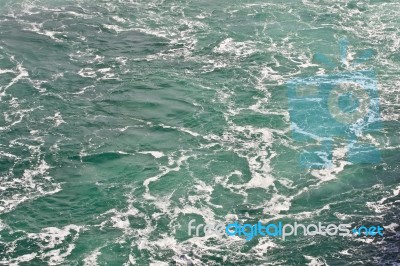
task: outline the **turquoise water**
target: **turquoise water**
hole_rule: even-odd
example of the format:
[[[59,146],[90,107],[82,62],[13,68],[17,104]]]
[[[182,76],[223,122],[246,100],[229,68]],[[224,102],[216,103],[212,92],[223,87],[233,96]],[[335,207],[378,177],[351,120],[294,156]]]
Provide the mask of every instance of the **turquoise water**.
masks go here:
[[[400,145],[399,130],[400,5],[395,1],[384,0],[354,1],[140,1],[127,0],[111,1],[22,1],[0,0],[0,7],[0,211],[0,265],[380,265],[395,265],[399,260]],[[353,163],[346,159],[346,140],[337,137],[332,147],[332,168],[305,169],[298,160],[304,148],[314,143],[302,143],[292,137],[287,81],[362,69],[374,69],[378,88],[381,126],[379,130],[358,136],[362,141],[372,143],[380,151],[380,163]],[[189,237],[187,232],[190,219],[205,223],[225,223],[233,219],[251,223],[261,220],[312,223],[380,224],[385,227],[385,236],[378,238],[358,237],[294,236],[284,240],[264,237],[246,241],[242,238],[210,237]],[[348,46],[345,55],[338,44],[347,39]]]

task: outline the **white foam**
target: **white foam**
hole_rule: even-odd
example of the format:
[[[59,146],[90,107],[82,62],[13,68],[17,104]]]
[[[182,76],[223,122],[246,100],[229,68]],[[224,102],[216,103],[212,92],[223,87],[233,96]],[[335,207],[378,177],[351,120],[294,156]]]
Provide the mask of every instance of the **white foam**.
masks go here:
[[[44,118],[48,120],[53,120],[54,122],[54,126],[57,127],[61,125],[62,124],[66,123],[62,118],[61,114],[59,113],[61,112],[56,112],[52,118],[51,116]]]
[[[232,54],[236,56],[248,56],[256,52],[257,52],[256,46],[254,42],[250,41],[241,42],[235,41],[232,38],[228,38],[223,41],[218,46],[213,49],[213,52],[219,54]]]
[[[116,25],[104,24],[103,26],[107,29],[112,30],[118,33],[121,32],[128,31],[129,29],[122,28],[121,26]]]
[[[346,165],[352,164],[344,159],[347,152],[347,147],[345,146],[346,147],[341,147],[335,148],[332,152],[332,162],[326,158],[326,164],[331,164],[331,167],[327,167],[323,169],[313,169],[311,172],[312,175],[317,178],[323,182],[332,181],[330,180],[336,179],[338,174],[343,171]]]
[[[15,73],[15,71],[11,69],[0,69],[0,74],[11,73]]]
[[[166,266],[170,265],[168,263],[163,261],[154,260],[148,265],[153,266]]]
[[[145,151],[141,152],[138,153],[142,154],[149,154],[153,156],[153,157],[158,159],[159,158],[163,157],[166,155],[162,152],[160,151]]]
[[[92,85],[91,85],[89,86],[88,86],[81,88],[79,92],[73,93],[71,94],[80,95],[78,94],[83,94],[89,89],[93,89],[96,87]]]
[[[4,213],[8,212],[12,210],[20,204],[26,201],[35,199],[46,195],[50,195],[61,191],[61,185],[57,183],[53,183],[51,177],[47,173],[50,167],[44,160],[40,160],[37,165],[30,169],[25,169],[23,175],[20,177],[13,177],[9,179],[11,177],[6,176],[2,183],[1,190],[5,191],[11,189],[17,189],[13,194],[7,197],[3,197],[1,203],[0,209],[0,213]],[[34,153],[38,152],[35,151],[36,147],[30,146]]]
[[[385,230],[390,231],[388,232],[396,233],[396,228],[400,227],[399,226],[399,224],[395,223],[391,223],[391,224],[384,226],[383,226]]]
[[[83,259],[84,265],[85,266],[97,266],[98,264],[97,259],[100,254],[101,256],[100,248],[98,248],[93,251],[93,252],[88,255]]]
[[[81,69],[78,73],[80,76],[84,77],[95,78],[97,76],[96,71],[95,71],[91,68],[85,68]]]
[[[51,227],[43,228],[40,233],[29,233],[27,236],[32,239],[40,240],[42,244],[41,245],[46,248],[50,248],[48,249],[54,248],[65,240],[65,238],[71,234],[71,231],[75,231],[79,236],[79,232],[85,227],[74,225],[75,224],[71,224],[69,225],[62,227],[64,228]]]
[[[103,221],[99,226],[100,228],[104,228],[106,225],[110,225],[114,228],[120,229],[126,233],[127,234],[131,234],[132,232],[132,228],[130,227],[130,223],[128,217],[131,216],[142,216],[138,210],[132,206],[130,206],[125,210],[123,210],[111,209],[104,213],[99,216],[99,217],[103,217],[110,216],[108,220]]]
[[[112,16],[111,18],[116,21],[120,23],[124,23],[128,22],[128,20],[124,18],[117,16]]]
[[[271,199],[270,199],[265,203],[266,205],[263,211],[263,213],[273,216],[278,214],[282,211],[288,211],[290,208],[291,204],[291,200],[292,198],[277,194],[274,194]]]
[[[162,177],[166,175],[170,172],[172,171],[176,172],[180,170],[182,165],[186,162],[186,160],[190,158],[190,156],[186,155],[182,152],[180,157],[175,161],[173,162],[176,166],[175,167],[161,166],[159,170],[161,172],[157,175],[146,179],[143,183],[146,189],[146,191],[144,195],[145,198],[149,200],[153,200],[156,198],[150,195],[149,184],[158,180]],[[170,159],[172,159],[171,156]],[[170,163],[171,165],[171,160]]]
[[[15,266],[20,265],[20,264],[25,262],[25,263],[30,261],[37,257],[38,253],[34,252],[33,253],[22,255],[16,258],[11,259],[7,261],[6,259],[2,259],[0,262],[1,264]]]
[[[384,205],[380,202],[366,202],[366,206],[370,209],[374,211],[376,213],[382,213],[390,208],[389,206]]]
[[[5,86],[0,87],[0,101],[5,94],[7,90],[8,89],[19,81],[24,79],[29,76],[29,74],[27,70],[23,67],[21,63],[17,62],[14,58],[14,56],[13,55],[10,59],[12,62],[17,63],[16,70],[18,74],[17,76],[12,79],[10,83]]]
[[[304,255],[304,257],[310,262],[306,265],[311,266],[322,266],[327,265],[324,259],[319,257],[315,257],[307,255]]]
[[[80,233],[84,228],[84,227],[71,224],[61,228],[51,227],[43,228],[40,233],[28,233],[27,236],[30,239],[36,242],[40,246],[43,251],[38,254],[34,253],[27,255],[24,259],[32,260],[34,258],[38,257],[44,260],[46,260],[49,265],[58,265],[64,262],[65,258],[71,254],[75,247],[74,243],[78,238]],[[68,243],[66,248],[56,248],[65,243],[68,236],[72,236],[72,243]]]
[[[400,186],[397,186],[393,191],[393,195],[395,196],[400,195]]]
[[[349,251],[351,250],[348,249],[344,249],[346,250],[339,251],[339,255],[340,254],[347,256],[352,256],[352,255]]]

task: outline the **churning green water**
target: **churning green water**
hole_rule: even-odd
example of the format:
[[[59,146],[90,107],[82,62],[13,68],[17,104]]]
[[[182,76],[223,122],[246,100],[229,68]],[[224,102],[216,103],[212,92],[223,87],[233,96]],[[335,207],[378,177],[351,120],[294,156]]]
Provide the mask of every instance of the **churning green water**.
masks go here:
[[[400,147],[399,133],[400,107],[399,93],[400,81],[400,4],[395,0],[340,1],[336,0],[199,1],[147,0],[78,1],[38,0],[22,1],[0,0],[0,265],[370,265],[399,263]],[[331,167],[310,169],[302,166],[298,159],[308,144],[293,139],[287,82],[294,79],[328,75],[356,69],[375,70],[379,99],[381,124],[379,130],[358,136],[364,141],[373,144],[380,151],[380,163],[353,163],[346,159],[346,140],[335,138]],[[188,222],[193,219],[198,223],[224,223],[236,219],[242,222],[273,221],[312,223],[348,223],[354,226],[379,224],[385,227],[384,237],[296,236],[286,238],[257,237],[250,241],[240,237],[188,236]],[[310,110],[309,118],[319,123],[318,112]],[[348,46],[344,55],[340,48],[340,40],[347,40]]]

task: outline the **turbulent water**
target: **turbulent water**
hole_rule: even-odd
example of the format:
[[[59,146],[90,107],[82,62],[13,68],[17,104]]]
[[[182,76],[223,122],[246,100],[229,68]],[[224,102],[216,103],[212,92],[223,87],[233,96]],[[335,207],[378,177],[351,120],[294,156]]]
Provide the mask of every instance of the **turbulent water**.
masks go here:
[[[399,165],[400,75],[400,6],[397,0],[340,1],[336,0],[304,1],[221,1],[123,0],[103,1],[26,1],[0,0],[0,265],[358,265],[395,264],[399,262],[400,172]],[[304,144],[293,139],[287,84],[289,80],[337,73],[349,69],[374,69],[378,86],[381,123],[379,131],[362,136],[380,149],[380,163],[351,163],[346,159],[344,141],[335,141],[332,168],[310,169],[302,167],[298,159]],[[191,219],[205,223],[225,223],[233,219],[249,222],[268,221],[380,224],[385,227],[385,237],[298,236],[285,239],[262,237],[247,241],[241,237],[188,236],[188,224]],[[347,52],[343,58],[340,48],[341,39],[348,42]],[[363,51],[369,51],[371,56],[363,57]]]

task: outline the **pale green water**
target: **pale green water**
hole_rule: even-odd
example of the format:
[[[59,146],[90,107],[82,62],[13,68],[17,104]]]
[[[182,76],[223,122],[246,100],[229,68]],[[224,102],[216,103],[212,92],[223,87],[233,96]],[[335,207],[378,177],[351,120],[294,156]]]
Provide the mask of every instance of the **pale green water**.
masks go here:
[[[399,259],[399,164],[400,6],[397,1],[286,1],[24,1],[2,1],[0,5],[0,179],[0,264],[39,265],[285,265],[394,265]],[[382,162],[378,164],[349,164],[341,154],[342,142],[335,143],[336,155],[333,169],[311,171],[301,167],[298,158],[303,145],[292,139],[286,82],[292,79],[341,72],[339,42],[348,39],[348,60],[354,63],[367,48],[374,55],[355,69],[375,69],[380,99],[381,129],[372,136],[363,136],[380,149]],[[245,221],[254,223],[261,219],[285,221],[364,224],[380,224],[387,227],[384,238],[294,237],[287,240],[258,238],[248,242],[229,238],[188,238],[187,225],[190,219],[205,222],[226,222],[226,216],[232,214]],[[322,53],[332,59],[332,66],[317,58]]]

